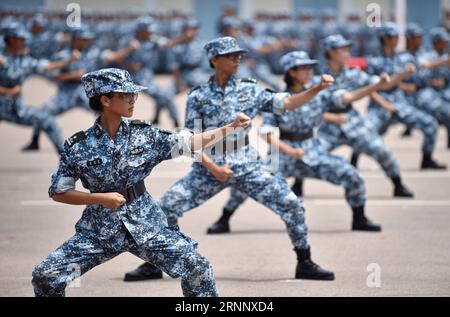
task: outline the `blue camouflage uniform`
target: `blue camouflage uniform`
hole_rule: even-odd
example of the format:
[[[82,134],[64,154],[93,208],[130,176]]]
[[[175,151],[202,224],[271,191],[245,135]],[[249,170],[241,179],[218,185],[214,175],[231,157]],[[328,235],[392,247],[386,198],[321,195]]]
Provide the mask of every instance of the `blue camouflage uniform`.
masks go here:
[[[212,269],[208,261],[197,253],[197,243],[180,232],[177,227],[168,227],[165,215],[155,200],[145,191],[126,196],[127,202],[114,211],[99,205],[89,205],[85,208],[81,219],[77,222],[75,235],[64,243],[34,269],[32,282],[36,296],[64,296],[66,285],[76,278],[102,263],[107,261],[124,252],[129,252],[156,265],[172,277],[181,277],[183,294],[187,296],[217,296],[217,292]],[[76,181],[81,180],[83,187],[92,192],[126,192],[136,184],[142,183],[156,165],[163,161],[184,153],[192,156],[188,145],[191,132],[183,131],[177,134],[155,128],[143,121],[122,120],[116,139],[112,140],[107,132],[97,120],[92,127],[73,136],[65,142],[58,169],[53,175],[49,195],[64,193],[75,188]],[[103,69],[83,75],[82,79],[88,98],[110,92],[136,93],[146,88],[132,83],[130,73],[119,69]],[[73,271],[74,267],[78,268],[76,275]]]
[[[330,91],[323,91],[302,107],[281,115],[269,113],[264,113],[264,123],[260,130],[261,134],[274,133],[279,128],[281,140],[294,148],[302,148],[306,154],[300,159],[295,159],[283,152],[279,151],[279,158],[275,155],[268,154],[270,158],[278,159],[278,163],[270,162],[270,166],[278,166],[278,170],[283,177],[308,178],[322,179],[345,188],[346,199],[352,207],[360,207],[365,205],[366,197],[364,182],[356,169],[343,158],[329,153],[322,144],[320,140],[314,137],[314,128],[321,124],[323,115],[330,106],[329,97]],[[314,65],[318,62],[310,59],[306,52],[294,51],[283,56],[280,62],[285,72],[294,67],[305,65]],[[242,204],[246,196],[233,188],[231,192],[231,196],[224,209],[231,211],[235,210],[238,205]]]
[[[36,25],[40,26],[44,29],[39,33],[35,33],[31,35],[27,45],[30,51],[30,55],[38,59],[50,59],[55,52],[58,47],[58,44],[56,40],[55,34],[47,29],[48,21],[41,15],[36,15],[32,21],[31,26]]]
[[[380,165],[389,178],[397,177],[399,174],[399,166],[391,151],[387,149],[377,131],[372,128],[370,122],[358,113],[353,107],[349,106],[343,108],[339,99],[330,99],[329,102],[335,105],[327,110],[333,113],[345,113],[347,116],[347,122],[340,124],[329,122],[323,122],[320,126],[318,132],[318,137],[327,151],[331,151],[336,148],[342,145],[350,145],[356,153],[364,153],[374,158]],[[334,75],[335,81],[332,89],[336,90],[335,95],[338,96],[345,92],[354,90],[378,81],[378,77],[369,75],[358,68],[343,68],[339,74],[333,73],[327,65],[323,71]],[[328,37],[323,41],[327,51],[335,48],[349,46],[351,42],[338,35],[333,35]]]
[[[63,137],[54,117],[49,115],[37,108],[33,107],[26,107],[23,102],[23,98],[19,96],[0,95],[0,120],[3,120],[22,125],[33,126],[42,130],[47,134],[58,152],[62,151],[63,141]],[[45,73],[49,61],[43,59],[39,60],[27,55],[22,55],[10,56],[6,50],[2,53],[5,63],[0,66],[0,86],[11,88],[22,84],[29,75],[33,73]],[[15,26],[6,31],[5,37],[15,37],[29,39],[29,34],[19,26]]]
[[[368,112],[368,118],[373,126],[380,134],[384,134],[390,125],[399,122],[406,124],[408,127],[421,130],[424,135],[424,140],[422,146],[423,153],[430,154],[433,152],[436,143],[438,122],[432,116],[410,104],[402,90],[397,87],[387,91],[380,91],[379,94],[388,101],[395,105],[396,110],[393,114],[381,107],[373,101],[370,102]],[[394,75],[405,70],[397,52],[389,57],[382,52],[381,53],[368,59],[367,73],[374,75],[379,75],[384,72],[390,75]],[[399,36],[399,31],[395,24],[391,23],[387,23],[380,29],[380,37],[386,36]]]
[[[211,74],[212,73],[205,70],[205,66],[208,65],[207,61],[202,51],[203,44],[197,39],[176,45],[169,50],[168,61],[169,59],[168,69],[172,71],[179,70],[183,81],[188,88],[193,88],[208,81]],[[199,23],[195,20],[187,20],[184,24],[183,29],[192,28],[199,28]],[[174,85],[173,92],[178,93],[177,89]]]
[[[423,70],[420,72],[421,76],[418,79],[419,90],[411,97],[414,98],[415,104],[418,108],[425,111],[431,115],[441,124],[445,126],[450,136],[450,71],[448,66],[444,65],[430,70]],[[415,56],[414,63],[420,67],[425,63],[441,59],[448,59],[448,53],[439,54],[436,50],[432,49],[433,50],[421,52]],[[432,42],[439,41],[449,41],[449,37],[447,31],[443,28],[435,28],[430,31]],[[433,87],[428,85],[428,81],[434,79],[442,79],[446,85],[441,88]],[[449,139],[449,146],[450,144],[450,137]]]
[[[52,116],[57,116],[70,110],[76,107],[80,107],[88,111],[91,111],[88,98],[87,98],[80,80],[64,81],[58,83],[58,89],[56,95],[42,105],[41,110]],[[80,70],[84,73],[92,71],[103,65],[103,56],[99,49],[93,45],[80,51],[80,59],[71,63],[65,67],[51,73],[52,76],[55,77],[61,74],[68,73]],[[72,33],[72,38],[78,38],[85,39],[90,41],[94,38],[94,34],[85,27],[76,29]],[[67,48],[54,55],[53,60],[59,60],[70,57],[72,53],[72,48]],[[40,129],[36,128],[34,131],[30,148],[38,147],[38,142]]]
[[[244,58],[243,64],[240,68],[238,74],[239,77],[250,77],[255,78],[270,86],[270,88],[280,92],[279,82],[276,76],[272,73],[269,65],[267,62],[267,54],[263,55],[257,51],[259,49],[263,47],[271,46],[277,39],[273,37],[255,34],[255,21],[251,20],[246,20],[244,23],[244,28],[251,31],[248,33],[240,35],[237,40],[240,46],[248,51]]]
[[[148,87],[145,93],[155,100],[157,113],[163,109],[168,109],[171,118],[178,127],[178,111],[173,101],[174,95],[171,89],[163,89],[154,82],[154,72],[158,64],[159,49],[165,44],[166,38],[161,38],[153,39],[151,36],[150,39],[140,42],[140,47],[134,51],[124,59],[127,63],[137,64],[143,68],[136,73],[132,73],[133,79],[142,86]],[[143,19],[137,22],[135,29],[136,32],[142,29],[147,29],[152,35],[155,31],[156,24],[149,19]],[[123,48],[129,45],[134,38],[129,38],[125,37],[119,44],[119,48]]]
[[[205,168],[198,162],[194,162],[192,171],[174,184],[163,196],[160,201],[161,206],[168,218],[169,224],[176,223],[178,218],[188,211],[200,205],[225,188],[231,186],[243,192],[272,210],[280,216],[286,225],[288,233],[295,248],[301,250],[309,249],[303,203],[289,188],[285,180],[265,168],[262,160],[255,149],[246,142],[250,126],[229,137],[224,141],[227,145],[224,152],[222,143],[204,151],[210,155],[216,164],[229,166],[234,174],[225,182],[220,182]],[[188,96],[185,123],[186,128],[201,131],[229,123],[231,118],[242,112],[252,118],[261,112],[270,112],[282,114],[285,110],[283,101],[288,93],[274,93],[260,89],[254,80],[238,79],[232,75],[223,91],[211,77],[210,81],[193,90]],[[236,52],[243,52],[242,48],[238,47],[236,40],[230,37],[220,37],[209,42],[204,46],[209,58],[219,55]]]
[[[42,106],[43,110],[55,116],[65,112],[75,107],[81,107],[89,111],[89,101],[84,91],[82,84],[80,80],[76,80],[72,82],[63,81],[58,83],[58,89],[57,94]],[[98,68],[101,66],[102,55],[99,48],[90,46],[92,47],[80,51],[80,59],[79,59],[60,69],[51,74],[56,77],[61,74],[72,72],[82,69],[85,74]],[[91,40],[94,38],[94,34],[86,29],[77,29],[71,34],[75,38],[81,38]],[[53,59],[58,60],[71,57],[72,52],[72,48],[67,48],[55,54]]]

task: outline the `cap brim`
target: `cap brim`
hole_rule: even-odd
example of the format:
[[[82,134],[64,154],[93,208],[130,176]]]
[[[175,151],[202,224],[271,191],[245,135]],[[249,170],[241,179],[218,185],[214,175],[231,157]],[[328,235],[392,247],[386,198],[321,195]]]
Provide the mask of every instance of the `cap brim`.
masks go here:
[[[147,87],[134,84],[129,84],[122,88],[111,91],[112,92],[133,93],[137,93],[148,89]]]
[[[219,54],[217,56],[229,54],[234,53],[241,53],[243,54],[248,53],[248,50],[240,48],[235,48],[237,49],[233,49],[222,52]]]

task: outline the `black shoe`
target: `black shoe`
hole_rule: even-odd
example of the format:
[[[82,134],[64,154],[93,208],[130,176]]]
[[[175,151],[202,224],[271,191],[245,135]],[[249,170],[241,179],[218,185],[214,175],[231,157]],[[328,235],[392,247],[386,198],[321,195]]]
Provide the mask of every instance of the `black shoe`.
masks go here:
[[[401,135],[403,137],[410,137],[411,135],[411,129],[407,127]]]
[[[138,267],[138,268],[132,271],[125,274],[124,279],[125,282],[138,281],[157,279],[162,279],[163,277],[162,271],[157,268],[151,264],[146,262]]]
[[[353,167],[357,168],[359,156],[359,154],[353,153],[352,154],[351,158],[350,163]]]
[[[210,226],[207,230],[207,234],[214,234],[229,233],[230,231],[229,225],[228,221],[217,221],[217,222]]]
[[[150,120],[153,126],[154,125],[158,125],[159,123],[159,116],[155,117],[154,119]]]
[[[334,273],[326,270],[322,268],[311,260],[310,254],[310,250],[295,250],[297,254],[297,258],[298,260],[296,268],[295,277],[297,279],[322,280],[326,280],[330,281],[335,279]]]
[[[394,197],[400,197],[409,198],[413,198],[414,196],[414,194],[404,186],[402,185],[397,187],[394,190]]]
[[[295,182],[291,188],[291,189],[294,193],[296,195],[299,197],[302,197],[303,195],[303,180],[301,179],[295,179]]]
[[[377,232],[381,232],[381,226],[372,222],[371,220],[364,216],[362,217],[354,218],[353,221],[352,226],[352,230],[355,231],[364,231]]]
[[[38,143],[32,142],[26,146],[25,145],[22,149],[23,152],[30,151],[37,151],[39,150],[39,146]]]
[[[446,170],[447,168],[447,166],[446,165],[437,163],[436,161],[430,158],[426,159],[424,158],[421,165],[421,169],[425,169],[440,170]]]

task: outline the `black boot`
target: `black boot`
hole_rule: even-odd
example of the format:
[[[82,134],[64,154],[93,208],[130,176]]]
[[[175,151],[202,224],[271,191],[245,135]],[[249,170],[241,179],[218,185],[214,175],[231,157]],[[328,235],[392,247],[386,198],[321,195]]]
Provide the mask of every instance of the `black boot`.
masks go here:
[[[311,260],[311,256],[310,249],[304,250],[294,249],[297,255],[297,264],[296,268],[295,277],[297,279],[322,280],[334,280],[335,278],[334,273],[326,270],[322,268]]]
[[[352,230],[357,231],[363,231],[380,232],[381,230],[381,226],[372,222],[372,221],[365,216],[364,211],[364,207],[353,207],[353,217]]]
[[[30,143],[22,148],[22,151],[35,151],[39,150],[39,134],[34,134]]]
[[[408,127],[406,127],[406,128],[402,134],[400,135],[403,137],[410,137],[411,135],[411,129]]]
[[[413,193],[404,186],[401,180],[400,176],[396,176],[398,177],[393,177],[391,178],[394,185],[394,197],[400,197],[411,198],[415,195]]]
[[[437,163],[436,161],[432,159],[431,154],[432,153],[424,153],[423,156],[422,164],[421,165],[421,169],[427,169],[442,170],[446,170],[447,168],[447,166],[442,164]]]
[[[145,262],[145,263],[141,265],[136,269],[125,274],[124,279],[125,282],[138,281],[148,280],[155,279],[162,279],[163,277],[162,271],[151,264],[147,262]]]
[[[207,234],[212,234],[229,233],[230,231],[229,224],[229,220],[232,215],[235,211],[230,211],[224,208],[223,211],[222,215],[217,222],[216,222],[207,229]]]
[[[358,163],[359,155],[358,153],[353,152],[351,157],[350,164],[356,168],[357,168]]]
[[[303,197],[303,179],[297,179],[296,177],[295,182],[291,188],[292,191],[299,197]]]

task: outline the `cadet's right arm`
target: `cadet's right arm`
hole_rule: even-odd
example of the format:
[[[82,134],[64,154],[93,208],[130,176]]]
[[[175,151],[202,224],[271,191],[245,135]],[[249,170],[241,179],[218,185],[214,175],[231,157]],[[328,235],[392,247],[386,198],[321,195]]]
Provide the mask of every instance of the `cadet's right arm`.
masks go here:
[[[106,208],[114,210],[121,206],[126,201],[124,197],[119,193],[115,192],[103,193],[91,193],[83,192],[73,189],[64,193],[58,194],[53,194],[52,199],[57,202],[69,204],[74,205],[87,205],[96,204],[101,205]]]

